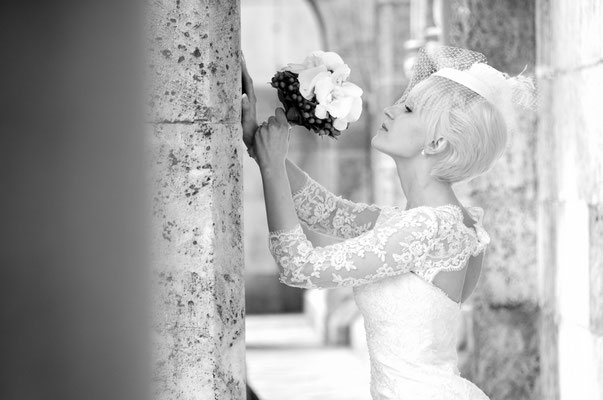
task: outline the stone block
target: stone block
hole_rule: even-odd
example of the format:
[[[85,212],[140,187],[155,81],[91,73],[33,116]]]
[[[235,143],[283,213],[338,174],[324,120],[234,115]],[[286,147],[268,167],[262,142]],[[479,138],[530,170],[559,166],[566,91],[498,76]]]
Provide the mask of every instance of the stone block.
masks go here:
[[[603,149],[603,140],[600,133],[603,128],[603,117],[597,105],[603,101],[603,94],[599,88],[603,86],[603,65],[578,71],[560,74],[552,81],[545,81],[545,84],[551,86],[549,90],[555,93],[555,99],[551,104],[550,114],[546,114],[551,121],[550,125],[551,129],[547,134],[553,136],[548,140],[555,140],[554,157],[555,168],[558,172],[557,181],[558,195],[559,200],[573,200],[578,197],[589,203],[597,203],[603,196],[603,187],[600,183],[603,178],[603,162],[599,156]]]
[[[451,13],[449,25],[451,30],[449,36],[451,45],[464,47],[484,54],[488,60],[488,64],[510,74],[519,74],[527,64],[529,72],[534,70],[536,53],[535,45],[536,41],[535,32],[535,0],[501,0],[493,2],[485,2],[478,0],[452,0],[451,10],[456,10]]]
[[[589,253],[590,271],[589,275],[590,289],[590,321],[589,326],[593,334],[603,338],[603,205],[599,204],[589,206]]]
[[[526,200],[523,195],[512,192],[502,197],[491,196],[486,193],[476,194],[465,204],[474,204],[484,208],[484,216],[483,225],[490,236],[491,242],[486,251],[482,273],[476,291],[472,297],[472,301],[480,302],[485,301],[497,305],[510,304],[517,305],[524,302],[537,303],[537,255],[536,246],[537,242],[536,231],[536,203],[531,200]]]
[[[148,60],[150,71],[149,79],[151,121],[196,121],[201,120],[220,121],[233,123],[239,120],[240,97],[239,38],[240,21],[239,14],[239,1],[225,2],[209,0],[198,1],[186,0],[170,1],[162,0],[153,3],[149,11],[149,26],[150,30]]]
[[[539,315],[536,307],[497,308],[476,304],[474,318],[475,357],[474,366],[468,378],[479,386],[493,400],[502,399],[527,400],[532,398],[539,379],[539,339],[537,322]]]
[[[242,192],[240,126],[236,124],[163,123],[155,125],[149,143],[152,154],[153,200],[152,252],[154,280],[155,371],[156,389],[163,398],[200,398],[218,396],[227,399],[242,398],[244,391],[244,302],[243,259],[241,213],[241,196]]]
[[[600,22],[603,18],[603,4],[597,0],[587,0],[578,2],[545,0],[539,2],[539,48],[539,57],[543,62],[544,72],[554,74],[558,72],[581,69],[586,66],[600,64],[602,52],[600,42],[592,39],[603,37],[603,27]]]

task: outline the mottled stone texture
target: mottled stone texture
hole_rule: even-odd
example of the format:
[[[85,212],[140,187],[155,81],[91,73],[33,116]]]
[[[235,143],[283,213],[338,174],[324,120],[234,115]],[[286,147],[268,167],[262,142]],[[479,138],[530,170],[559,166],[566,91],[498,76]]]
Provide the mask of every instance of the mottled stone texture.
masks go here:
[[[490,394],[492,399],[529,399],[538,398],[535,394],[539,371],[538,345],[537,323],[535,306],[503,307],[499,308],[493,307],[485,302],[475,303],[473,319],[473,337],[475,350],[472,356],[471,368],[467,375],[470,380],[477,383],[484,392]]]
[[[494,400],[512,399],[516,400],[536,398],[539,372],[538,352],[537,261],[536,163],[534,157],[536,149],[536,119],[533,112],[520,116],[520,130],[510,138],[506,153],[489,172],[465,184],[458,185],[457,190],[466,203],[480,206],[485,209],[484,224],[493,241],[487,250],[480,282],[471,300],[475,305],[474,328],[475,353],[464,367],[468,376]],[[448,36],[451,44],[481,52],[487,56],[489,64],[502,71],[517,75],[527,65],[527,73],[534,73],[536,49],[535,26],[535,2],[520,0],[485,2],[474,0],[455,0],[450,8]]]
[[[603,116],[600,109],[603,102],[603,47],[600,42],[603,35],[603,5],[600,1],[588,0],[578,2],[541,0],[537,8],[538,58],[538,74],[542,95],[538,135],[539,278],[542,314],[541,321],[542,398],[555,400],[581,398],[603,399],[603,268],[601,252],[603,248],[602,210],[603,188]]]
[[[241,167],[244,150],[240,129],[239,1],[154,1],[150,7],[152,102],[151,106],[152,132],[149,144],[153,155],[154,203],[153,233],[155,360],[154,380],[158,399],[244,399],[245,393],[243,250],[242,245]]]

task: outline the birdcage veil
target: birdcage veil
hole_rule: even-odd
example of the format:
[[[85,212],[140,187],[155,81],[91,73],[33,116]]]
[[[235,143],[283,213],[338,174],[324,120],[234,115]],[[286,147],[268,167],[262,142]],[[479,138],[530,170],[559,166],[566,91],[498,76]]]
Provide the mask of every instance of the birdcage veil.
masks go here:
[[[536,87],[532,78],[521,74],[512,77],[488,65],[486,57],[481,53],[462,48],[439,45],[431,45],[420,48],[415,58],[411,72],[410,81],[403,94],[396,104],[404,104],[424,110],[428,109],[444,111],[454,106],[465,107],[471,107],[480,102],[488,102],[501,113],[510,134],[517,130],[518,116],[522,109],[534,110],[536,106]],[[431,87],[432,93],[436,88],[438,93],[447,93],[446,100],[439,96],[420,96],[427,91],[421,87]]]

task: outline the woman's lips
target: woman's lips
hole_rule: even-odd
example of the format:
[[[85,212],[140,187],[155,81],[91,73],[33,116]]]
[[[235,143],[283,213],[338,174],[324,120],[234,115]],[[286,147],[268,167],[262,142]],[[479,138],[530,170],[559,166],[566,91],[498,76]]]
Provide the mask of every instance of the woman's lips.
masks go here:
[[[388,129],[386,125],[384,124],[386,123],[382,123],[381,127],[386,131],[388,131]]]

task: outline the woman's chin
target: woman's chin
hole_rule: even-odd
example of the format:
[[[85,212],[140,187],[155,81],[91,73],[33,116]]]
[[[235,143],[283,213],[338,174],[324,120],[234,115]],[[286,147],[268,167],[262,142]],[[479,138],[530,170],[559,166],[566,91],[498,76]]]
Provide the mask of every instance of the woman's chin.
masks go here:
[[[371,146],[377,150],[382,151],[382,147],[380,146],[381,142],[382,131],[380,129],[375,136],[371,139]]]

